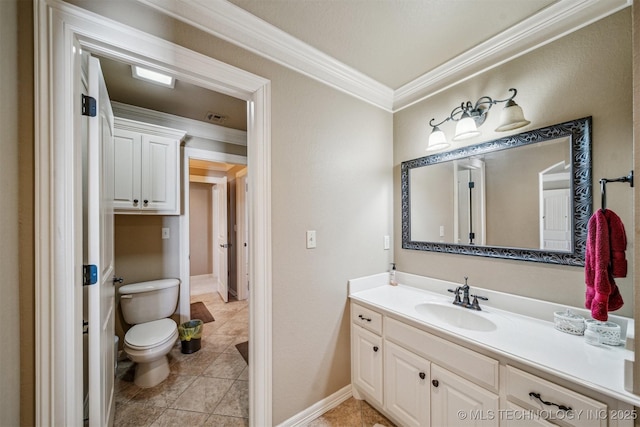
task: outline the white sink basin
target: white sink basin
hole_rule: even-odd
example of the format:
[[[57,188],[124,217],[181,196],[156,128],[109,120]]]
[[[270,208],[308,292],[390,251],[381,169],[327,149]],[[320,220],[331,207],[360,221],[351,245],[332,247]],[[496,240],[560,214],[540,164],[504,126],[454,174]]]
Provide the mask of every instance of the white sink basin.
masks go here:
[[[453,326],[464,329],[479,331],[492,331],[496,329],[496,324],[490,320],[469,309],[453,305],[445,305],[437,303],[422,303],[415,306],[416,311],[421,314],[429,317],[433,319],[437,319]]]

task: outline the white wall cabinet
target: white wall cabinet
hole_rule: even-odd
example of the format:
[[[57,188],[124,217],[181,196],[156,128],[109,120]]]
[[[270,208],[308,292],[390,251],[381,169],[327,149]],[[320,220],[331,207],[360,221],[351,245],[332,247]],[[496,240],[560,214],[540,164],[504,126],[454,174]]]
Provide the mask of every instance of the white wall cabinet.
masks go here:
[[[114,162],[115,166],[114,181],[114,209],[116,213],[176,215],[180,214],[180,173],[179,156],[180,144],[186,133],[182,131],[125,119],[116,118],[114,125],[115,143]]]

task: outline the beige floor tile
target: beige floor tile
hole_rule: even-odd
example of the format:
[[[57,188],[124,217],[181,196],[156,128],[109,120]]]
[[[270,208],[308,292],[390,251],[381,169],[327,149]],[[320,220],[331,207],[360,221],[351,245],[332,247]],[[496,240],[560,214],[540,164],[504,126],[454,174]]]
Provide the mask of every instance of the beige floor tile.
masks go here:
[[[211,427],[248,427],[249,425],[248,418],[231,417],[213,414],[206,421],[202,426]]]
[[[122,404],[116,403],[116,407],[114,425],[118,427],[138,427],[149,426],[161,415],[165,408],[150,406],[138,403],[124,403]]]
[[[188,354],[184,354],[179,350],[173,350],[170,355],[170,368],[172,373],[184,375],[193,375],[197,376],[201,375],[204,371],[221,353],[212,351],[209,346],[201,346],[200,350],[194,353]]]
[[[166,409],[160,416],[150,427],[168,427],[185,426],[192,427],[203,426],[210,414],[170,409]]]
[[[249,398],[248,381],[235,381],[227,393],[222,399],[214,411],[214,414],[221,415],[248,418],[249,416],[248,404]]]
[[[379,424],[385,427],[395,427],[395,424],[390,421],[383,415],[365,401],[361,401],[362,409],[363,427],[371,427],[375,425],[375,424]]]
[[[361,402],[353,398],[351,398],[327,412],[318,418],[312,421],[308,425],[308,427],[361,427],[362,425]]]
[[[163,382],[155,387],[142,389],[130,399],[130,402],[141,403],[161,407],[169,407],[187,388],[197,377],[189,375],[182,375],[170,374],[168,378]]]
[[[235,353],[222,353],[215,359],[203,373],[204,376],[236,380],[244,370],[247,365],[240,353],[236,351]]]
[[[211,414],[216,407],[230,389],[233,384],[232,380],[217,378],[198,377],[171,405],[172,408],[190,411],[194,411]]]

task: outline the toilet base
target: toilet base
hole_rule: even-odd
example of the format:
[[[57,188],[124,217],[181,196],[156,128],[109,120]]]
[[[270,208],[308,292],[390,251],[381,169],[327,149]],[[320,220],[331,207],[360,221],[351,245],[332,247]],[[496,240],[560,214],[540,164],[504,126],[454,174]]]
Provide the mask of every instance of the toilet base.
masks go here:
[[[170,371],[167,357],[163,355],[162,357],[150,362],[138,363],[135,369],[134,383],[139,387],[146,388],[154,387],[164,381],[168,376]]]

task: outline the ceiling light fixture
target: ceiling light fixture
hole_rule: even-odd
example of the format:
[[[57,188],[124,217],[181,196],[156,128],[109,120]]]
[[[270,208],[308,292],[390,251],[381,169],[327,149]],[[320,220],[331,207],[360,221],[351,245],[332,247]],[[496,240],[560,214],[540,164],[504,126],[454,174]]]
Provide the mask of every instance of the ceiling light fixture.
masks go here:
[[[487,96],[482,96],[473,104],[469,101],[464,102],[453,110],[450,115],[440,122],[434,125],[435,117],[428,123],[432,128],[427,148],[427,151],[433,151],[443,149],[450,145],[447,141],[445,134],[439,126],[449,121],[453,121],[457,122],[453,139],[454,141],[458,141],[468,139],[477,136],[481,133],[478,129],[484,122],[489,111],[495,103],[507,103],[501,112],[500,125],[494,130],[499,132],[516,129],[527,125],[531,122],[526,120],[523,113],[522,108],[513,101],[517,93],[517,89],[511,88],[508,90],[514,93],[511,97],[503,100],[495,100]]]
[[[174,88],[175,83],[175,79],[171,76],[149,69],[141,67],[136,65],[132,65],[132,75],[134,78],[160,85],[165,87]]]

